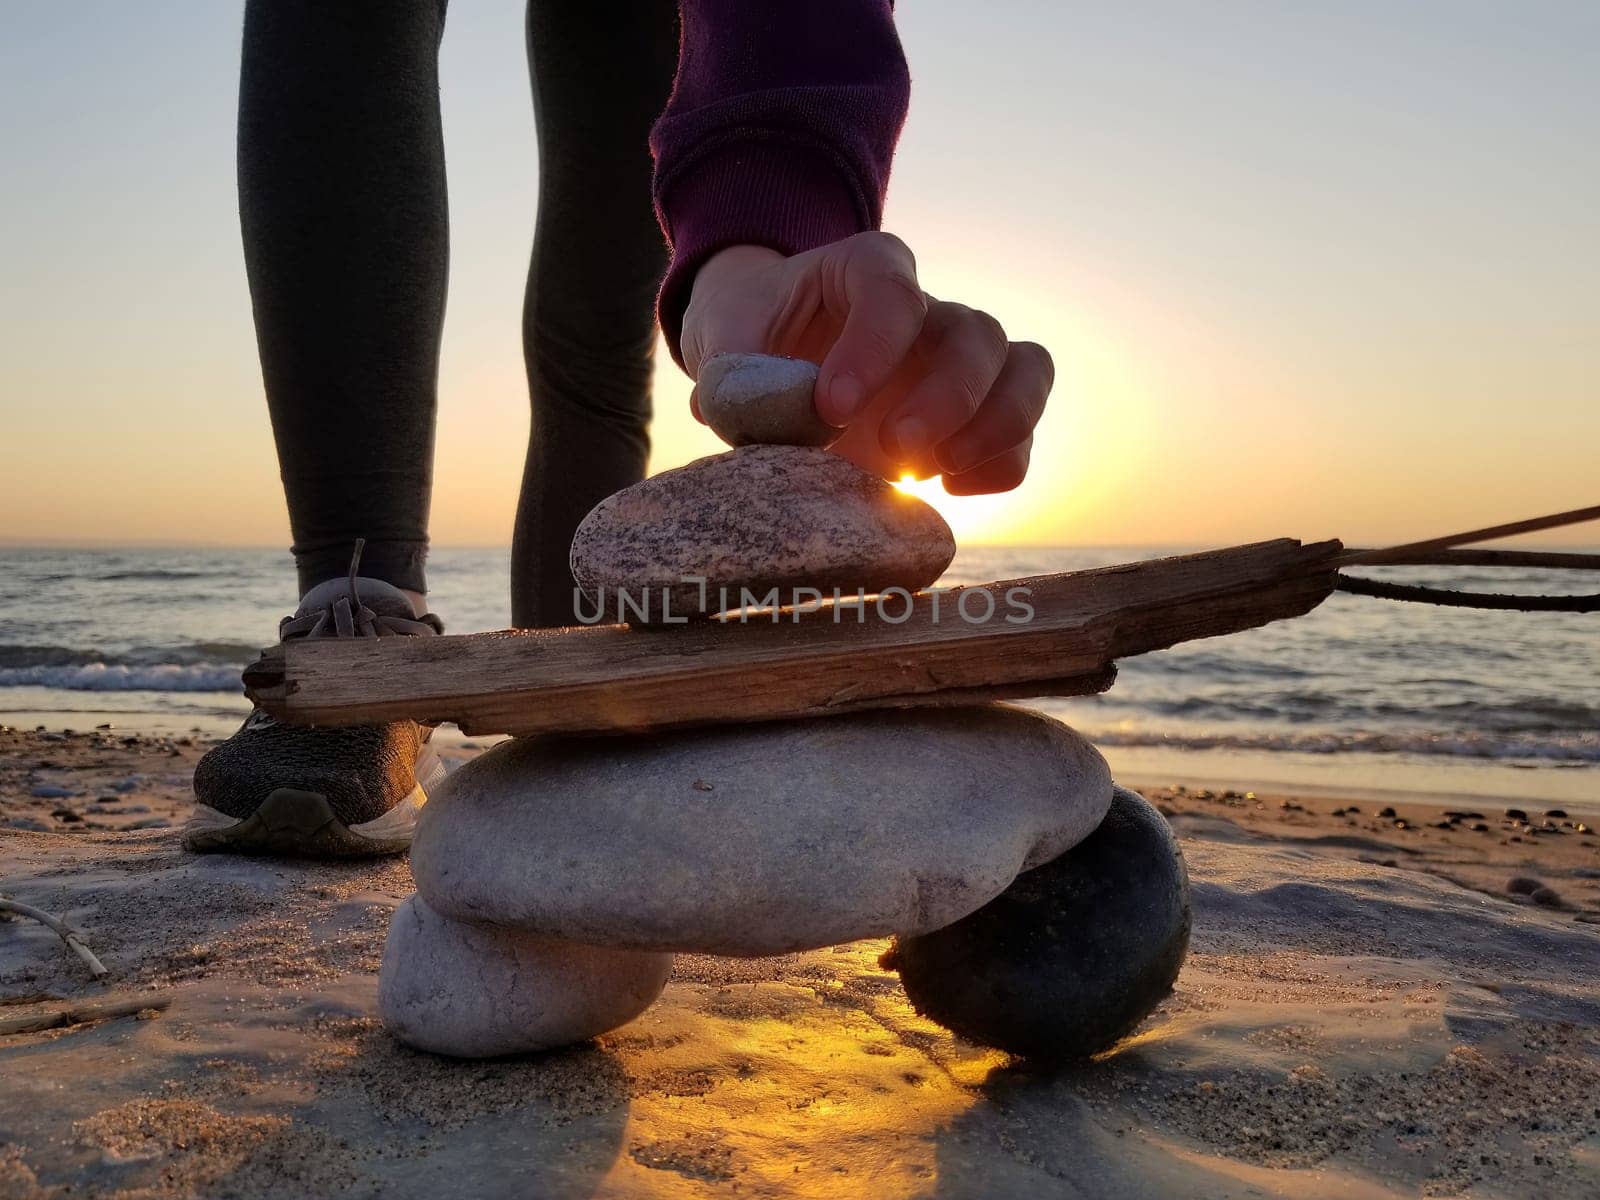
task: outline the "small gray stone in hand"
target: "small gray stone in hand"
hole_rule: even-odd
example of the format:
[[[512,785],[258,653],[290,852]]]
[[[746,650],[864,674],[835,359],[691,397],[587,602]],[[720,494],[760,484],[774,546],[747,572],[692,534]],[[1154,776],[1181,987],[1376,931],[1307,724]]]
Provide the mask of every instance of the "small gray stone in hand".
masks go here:
[[[695,391],[700,414],[715,433],[731,446],[771,444],[826,447],[839,438],[844,431],[827,424],[817,414],[812,396],[819,368],[809,361],[761,354],[727,353],[715,356],[701,367]]]

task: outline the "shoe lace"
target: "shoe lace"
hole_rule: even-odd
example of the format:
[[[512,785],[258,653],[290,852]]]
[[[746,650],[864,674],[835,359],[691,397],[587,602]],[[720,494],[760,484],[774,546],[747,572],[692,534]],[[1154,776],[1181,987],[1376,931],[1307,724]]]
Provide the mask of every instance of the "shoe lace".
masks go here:
[[[332,605],[306,613],[284,618],[279,627],[280,642],[293,638],[411,636],[431,636],[443,633],[443,624],[437,616],[430,613],[416,619],[376,612],[361,601],[357,583],[358,568],[365,543],[365,538],[356,538],[347,577],[347,595],[339,597]]]

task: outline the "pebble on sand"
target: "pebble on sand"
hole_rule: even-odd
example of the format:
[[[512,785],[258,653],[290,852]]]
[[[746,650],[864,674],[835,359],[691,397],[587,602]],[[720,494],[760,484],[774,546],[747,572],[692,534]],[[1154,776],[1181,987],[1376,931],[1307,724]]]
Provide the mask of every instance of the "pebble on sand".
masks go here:
[[[1529,894],[1529,899],[1533,902],[1542,906],[1554,908],[1566,908],[1566,902],[1558,892],[1548,886],[1540,886]]]

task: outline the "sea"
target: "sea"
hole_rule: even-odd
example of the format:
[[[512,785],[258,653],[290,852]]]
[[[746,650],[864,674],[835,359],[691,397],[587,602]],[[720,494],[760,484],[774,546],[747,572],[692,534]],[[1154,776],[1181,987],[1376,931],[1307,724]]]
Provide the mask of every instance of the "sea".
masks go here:
[[[1099,745],[1120,777],[1136,786],[1171,783],[1312,795],[1460,799],[1484,805],[1548,804],[1600,812],[1600,614],[1498,612],[1441,608],[1336,594],[1307,616],[1124,660],[1115,687],[1100,697],[1038,700],[1036,706],[1069,722]],[[229,733],[249,710],[239,688],[239,668],[275,639],[276,622],[293,607],[294,574],[285,553],[263,549],[27,549],[0,550],[0,724],[85,729],[105,724],[137,731]],[[505,550],[435,548],[430,559],[431,602],[452,633],[507,628],[509,555]],[[1182,552],[1182,548],[973,548],[963,549],[943,582],[955,584],[1088,568]],[[1570,571],[1433,567],[1364,569],[1370,576],[1450,588],[1512,592],[1593,591],[1593,577]]]

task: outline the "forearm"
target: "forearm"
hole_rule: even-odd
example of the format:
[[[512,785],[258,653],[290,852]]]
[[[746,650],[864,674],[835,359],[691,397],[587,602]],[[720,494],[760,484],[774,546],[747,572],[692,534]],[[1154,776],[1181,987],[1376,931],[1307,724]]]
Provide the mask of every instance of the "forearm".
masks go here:
[[[760,244],[789,256],[879,226],[892,155],[906,111],[910,82],[888,0],[681,0],[682,48],[673,93],[650,138],[656,164],[653,191],[657,211],[673,257],[659,298],[660,323],[675,357],[690,286],[700,265],[719,250],[734,244]]]

